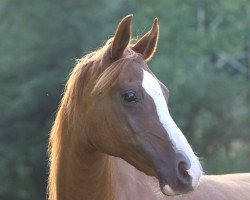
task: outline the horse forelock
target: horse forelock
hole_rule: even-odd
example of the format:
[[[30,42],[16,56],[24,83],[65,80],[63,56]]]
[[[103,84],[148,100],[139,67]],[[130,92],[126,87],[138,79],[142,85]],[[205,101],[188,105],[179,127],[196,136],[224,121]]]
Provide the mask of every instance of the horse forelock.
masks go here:
[[[104,94],[116,83],[119,76],[119,75],[123,69],[129,67],[131,63],[138,59],[139,54],[133,54],[126,57],[125,57],[116,61],[113,63],[101,73],[96,81],[91,93],[91,94],[95,95],[96,94],[100,94],[104,93]]]

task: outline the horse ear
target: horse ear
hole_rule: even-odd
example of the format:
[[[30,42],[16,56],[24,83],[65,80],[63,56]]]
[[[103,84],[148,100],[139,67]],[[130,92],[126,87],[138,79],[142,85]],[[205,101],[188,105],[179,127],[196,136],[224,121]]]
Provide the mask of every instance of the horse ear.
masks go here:
[[[153,25],[150,31],[145,34],[132,48],[135,51],[143,55],[144,56],[146,61],[149,61],[153,55],[156,49],[159,35],[159,30],[158,19],[156,18],[155,17]]]
[[[114,37],[113,42],[111,46],[111,58],[113,59],[117,59],[121,57],[125,49],[128,45],[130,41],[131,35],[131,22],[133,14],[132,16],[132,14],[123,18],[120,22],[116,30],[115,36]]]

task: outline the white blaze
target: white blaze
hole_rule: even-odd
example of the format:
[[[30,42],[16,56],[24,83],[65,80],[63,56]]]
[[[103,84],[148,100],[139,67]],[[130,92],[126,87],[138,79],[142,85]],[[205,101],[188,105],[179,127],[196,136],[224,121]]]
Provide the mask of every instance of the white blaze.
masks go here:
[[[149,95],[150,95],[153,100],[155,104],[157,113],[159,117],[159,119],[161,123],[169,135],[169,137],[176,150],[182,152],[190,161],[191,166],[188,170],[189,175],[192,177],[192,183],[193,187],[197,187],[200,177],[202,173],[200,164],[191,147],[187,141],[185,137],[181,131],[177,126],[170,115],[167,105],[166,101],[162,92],[161,87],[158,80],[151,74],[143,69],[143,77],[142,86],[148,94]]]

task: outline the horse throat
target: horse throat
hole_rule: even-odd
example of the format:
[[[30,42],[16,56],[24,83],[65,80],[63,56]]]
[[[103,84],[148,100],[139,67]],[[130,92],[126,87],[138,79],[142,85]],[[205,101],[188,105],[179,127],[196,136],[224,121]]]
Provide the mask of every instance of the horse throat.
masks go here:
[[[111,200],[113,199],[114,189],[114,180],[113,176],[114,164],[112,157],[111,157],[106,154],[100,153],[93,149],[89,148],[89,145],[74,136],[79,135],[76,131],[74,132],[63,133],[61,150],[58,159],[58,163],[56,177],[56,199],[52,200],[95,200],[105,199]]]

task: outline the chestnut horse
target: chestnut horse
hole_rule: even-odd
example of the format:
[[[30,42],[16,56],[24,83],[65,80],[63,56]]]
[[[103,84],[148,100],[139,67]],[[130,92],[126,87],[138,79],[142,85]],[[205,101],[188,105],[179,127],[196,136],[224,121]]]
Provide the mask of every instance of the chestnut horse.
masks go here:
[[[134,45],[130,44],[131,34],[131,24],[132,14],[124,18],[119,24],[114,37],[107,41],[103,47],[80,59],[70,76],[51,132],[49,148],[50,164],[48,191],[48,200],[129,200],[200,199],[250,199],[250,175],[202,176],[202,169],[199,161],[182,133],[170,116],[167,105],[169,93],[167,88],[157,79],[147,66],[147,62],[153,55],[157,45],[159,29],[157,18],[154,20],[153,27]],[[181,195],[192,191],[196,191],[185,195]],[[175,197],[168,196],[180,195]]]

